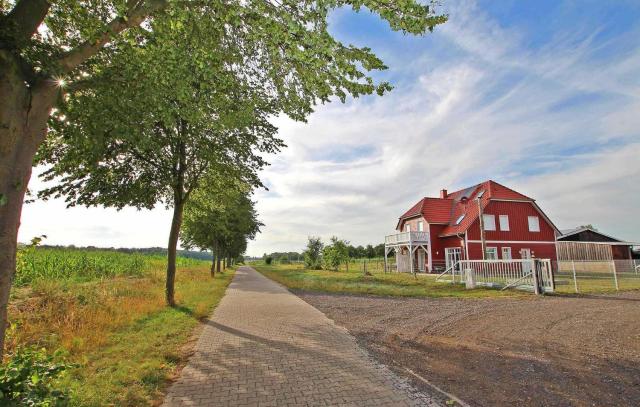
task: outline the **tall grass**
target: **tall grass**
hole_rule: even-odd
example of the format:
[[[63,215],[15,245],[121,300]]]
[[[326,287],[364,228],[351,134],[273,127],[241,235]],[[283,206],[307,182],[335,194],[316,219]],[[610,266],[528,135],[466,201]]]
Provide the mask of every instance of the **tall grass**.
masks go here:
[[[73,248],[27,247],[19,249],[16,276],[13,284],[18,287],[45,281],[66,281],[83,282],[125,276],[141,276],[146,269],[160,267],[166,264],[167,256],[162,254],[151,254],[127,253],[110,250]],[[202,260],[183,257],[178,257],[176,261],[177,267],[185,267],[200,266],[207,263]]]
[[[38,248],[29,247],[21,249],[18,253],[16,276],[14,282],[17,287],[31,284],[37,281],[48,280],[60,280],[86,281],[123,276],[139,276],[148,264],[149,259],[139,254],[130,254],[104,250],[98,250],[59,248]]]
[[[212,278],[209,272],[210,262],[182,257],[177,258],[176,293],[177,307],[167,307],[164,300],[165,286],[166,254],[130,254],[107,250],[72,249],[68,248],[27,247],[22,249],[17,279],[22,286],[14,290],[8,307],[11,320],[6,343],[6,353],[9,357],[17,348],[26,346],[44,348],[50,354],[59,351],[75,366],[60,384],[60,389],[71,392],[70,406],[146,406],[157,405],[168,380],[188,356],[188,348],[183,348],[201,319],[207,316],[222,297],[233,275],[233,268]]]

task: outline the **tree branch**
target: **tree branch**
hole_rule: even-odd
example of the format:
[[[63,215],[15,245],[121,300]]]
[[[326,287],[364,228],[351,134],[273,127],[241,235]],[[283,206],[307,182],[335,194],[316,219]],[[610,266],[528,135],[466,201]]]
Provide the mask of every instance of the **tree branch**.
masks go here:
[[[51,5],[49,0],[19,0],[11,11],[7,15],[4,24],[15,26],[13,40],[17,43],[21,43],[29,39],[35,33],[47,14]]]
[[[127,29],[140,25],[149,16],[165,8],[168,4],[167,0],[150,0],[141,3],[136,6],[129,9],[125,16],[116,17],[110,22],[106,26],[102,33],[95,40],[88,40],[81,44],[77,47],[63,54],[58,61],[63,74],[70,72],[89,58],[96,54],[116,35]],[[130,2],[134,6],[137,2]]]

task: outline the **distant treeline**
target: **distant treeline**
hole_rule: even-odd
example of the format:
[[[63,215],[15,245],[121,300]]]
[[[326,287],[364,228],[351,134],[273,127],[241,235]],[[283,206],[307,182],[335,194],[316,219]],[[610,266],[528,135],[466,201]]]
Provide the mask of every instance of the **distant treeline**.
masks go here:
[[[379,244],[375,246],[370,244],[365,246],[357,246],[347,245],[349,258],[355,259],[384,257],[384,244]],[[273,259],[273,261],[280,262],[304,261],[304,254],[297,252],[274,252],[272,253],[266,253],[261,257],[244,257],[248,260],[263,260],[269,257]]]
[[[58,245],[40,245],[40,247],[47,248],[51,248],[75,250],[97,250],[112,251],[126,253],[136,253],[150,255],[167,255],[167,249],[162,247],[138,248],[119,248],[109,247],[81,246],[70,245],[66,246]],[[205,251],[178,250],[178,256],[188,258],[203,260],[212,260],[212,253]]]

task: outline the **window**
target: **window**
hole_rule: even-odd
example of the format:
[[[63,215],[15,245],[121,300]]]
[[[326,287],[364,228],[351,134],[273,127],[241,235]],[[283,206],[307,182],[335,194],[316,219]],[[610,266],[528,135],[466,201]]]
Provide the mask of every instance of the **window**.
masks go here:
[[[500,229],[502,231],[509,231],[509,219],[508,215],[499,215],[499,219]]]
[[[411,230],[410,224],[406,224],[405,227],[405,232],[410,232]]]
[[[423,230],[424,232],[423,221],[419,221],[418,224],[418,231],[422,232]]]
[[[498,258],[498,252],[496,247],[487,247],[486,250],[486,260],[497,260]]]
[[[528,221],[529,231],[532,232],[540,232],[539,218],[536,216],[530,216],[528,217]]]
[[[463,214],[457,219],[455,224],[458,225],[460,224],[465,217],[465,214]]]
[[[511,247],[503,247],[502,250],[502,259],[505,260],[512,260]]]
[[[495,215],[489,214],[483,214],[483,215],[484,230],[491,231],[496,231]]]
[[[485,191],[486,190],[482,190],[477,194],[476,198],[480,198],[484,195]]]

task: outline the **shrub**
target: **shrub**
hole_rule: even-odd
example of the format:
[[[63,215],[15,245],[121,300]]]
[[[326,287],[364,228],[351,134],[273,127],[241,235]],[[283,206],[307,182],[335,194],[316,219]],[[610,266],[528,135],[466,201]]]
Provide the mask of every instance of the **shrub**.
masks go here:
[[[322,264],[322,260],[321,256],[324,245],[319,237],[308,237],[307,249],[304,252],[304,258],[305,268],[312,269],[321,269]]]
[[[265,259],[265,264],[267,265],[271,265],[273,261],[273,257],[269,256],[268,255]]]
[[[345,263],[349,260],[348,251],[348,242],[340,240],[335,236],[331,238],[331,245],[324,247],[322,254],[325,269],[331,270],[338,271],[340,264]]]
[[[44,349],[22,348],[17,350],[9,359],[6,364],[0,366],[0,406],[36,406],[41,407],[68,405],[68,393],[54,388],[59,378],[70,366],[66,364],[55,362],[55,356],[48,355]]]

